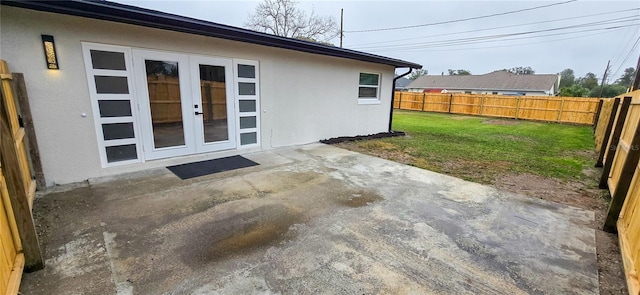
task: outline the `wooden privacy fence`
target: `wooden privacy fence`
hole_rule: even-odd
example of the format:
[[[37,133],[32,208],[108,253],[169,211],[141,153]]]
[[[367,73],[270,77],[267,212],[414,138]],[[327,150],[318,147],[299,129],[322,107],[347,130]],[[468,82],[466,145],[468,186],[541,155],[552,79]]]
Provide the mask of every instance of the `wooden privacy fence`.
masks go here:
[[[152,75],[147,77],[149,100],[153,123],[173,123],[182,121],[182,111],[180,91],[180,84],[178,78],[164,75]],[[226,119],[227,115],[226,108],[226,90],[224,82],[206,81],[201,81],[201,101],[204,121],[210,121],[216,119]]]
[[[26,99],[26,88],[21,74],[10,74],[6,62],[0,60],[0,92],[1,96],[0,103],[0,267],[0,294],[17,294],[23,268],[28,271],[42,269],[44,266],[32,215],[32,210],[36,186],[31,169],[39,164],[39,158],[27,155],[27,137],[34,146],[36,143],[34,133],[27,133],[21,123],[26,124],[32,123],[30,113]],[[33,125],[26,130],[33,130]]]
[[[636,295],[640,294],[640,288],[638,280],[638,270],[640,270],[640,168],[639,164],[640,152],[640,91],[634,91],[603,102],[601,113],[595,129],[596,146],[599,151],[599,160],[603,166],[603,172],[600,183],[600,188],[608,188],[611,194],[611,201],[604,224],[603,229],[611,232],[618,231],[621,251],[628,285],[629,293]]]
[[[586,124],[592,125],[596,116],[600,99],[596,98],[584,98],[541,96],[511,96],[455,93],[429,93],[395,92],[394,107],[399,109],[474,115],[507,118],[546,121],[563,123]]]

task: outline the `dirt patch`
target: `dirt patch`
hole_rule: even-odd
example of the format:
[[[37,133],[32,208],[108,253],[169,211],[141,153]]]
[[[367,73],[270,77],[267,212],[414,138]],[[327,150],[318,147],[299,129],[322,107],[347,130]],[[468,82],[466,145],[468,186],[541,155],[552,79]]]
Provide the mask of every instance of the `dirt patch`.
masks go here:
[[[493,184],[495,175],[500,171],[507,170],[510,164],[509,162],[503,161],[484,161],[462,160],[454,160],[452,161],[437,163],[431,163],[437,167],[438,172],[451,175],[470,181],[486,184]]]
[[[355,142],[344,142],[335,144],[335,146],[346,149],[387,159],[400,163],[412,165],[419,159],[411,155],[417,151],[410,148],[402,150],[397,146],[393,144],[380,141],[369,141],[364,143],[362,147],[359,147]]]
[[[595,230],[600,294],[627,294],[626,284],[617,235],[602,231],[602,227],[608,207],[608,197],[605,191],[597,188],[596,184],[601,172],[594,168],[583,170],[585,180],[578,182],[562,181],[557,179],[528,174],[504,174],[495,178],[495,186],[501,190],[524,194],[532,197],[565,204],[593,211],[595,212],[595,220],[592,225]]]
[[[523,194],[540,199],[567,204],[585,209],[596,211],[600,208],[603,202],[595,197],[595,191],[585,191],[583,183],[573,182],[565,182],[558,179],[550,178],[529,174],[507,174],[496,177],[494,185],[502,190]]]
[[[495,119],[490,119],[482,122],[485,124],[500,125],[516,125],[520,123],[519,121],[513,120]]]
[[[459,121],[464,120],[475,119],[478,117],[470,115],[464,116],[451,115],[449,118],[453,120],[457,120]]]
[[[528,142],[532,142],[534,141],[530,138],[525,137],[521,136],[512,135],[504,134],[499,134],[501,135],[497,135],[494,137],[501,139],[505,139],[515,141]]]

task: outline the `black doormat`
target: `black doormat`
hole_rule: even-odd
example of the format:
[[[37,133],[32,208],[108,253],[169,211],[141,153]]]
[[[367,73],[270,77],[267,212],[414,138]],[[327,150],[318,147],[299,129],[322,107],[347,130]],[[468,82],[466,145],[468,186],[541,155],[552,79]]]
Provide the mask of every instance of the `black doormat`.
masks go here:
[[[241,156],[231,156],[217,159],[177,165],[166,167],[177,176],[184,180],[184,179],[188,179],[216,173],[220,172],[227,171],[259,165],[259,164]]]

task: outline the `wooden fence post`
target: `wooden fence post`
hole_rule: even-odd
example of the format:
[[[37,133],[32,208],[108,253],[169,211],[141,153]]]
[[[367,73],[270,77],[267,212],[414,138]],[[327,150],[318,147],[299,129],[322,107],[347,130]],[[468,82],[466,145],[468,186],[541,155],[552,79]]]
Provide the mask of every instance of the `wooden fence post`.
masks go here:
[[[603,99],[600,99],[598,103],[598,104],[592,125],[593,125],[593,132],[595,133],[596,131],[598,122],[603,105],[604,102]]]
[[[422,108],[422,112],[426,111],[425,110],[425,103],[426,93],[423,92]]]
[[[481,115],[482,115],[483,111],[483,107],[484,103],[485,95],[483,94],[480,99],[479,109],[478,114]]]
[[[603,189],[607,188],[608,184],[607,183],[612,166],[617,147],[619,143],[620,138],[626,119],[628,111],[631,101],[631,97],[624,97],[621,105],[619,110],[616,115],[617,119],[608,143],[603,143],[603,146],[601,147],[599,159],[604,165],[599,185],[599,188]],[[606,159],[602,160],[602,155],[604,155],[607,150],[606,155]]]
[[[13,73],[13,84],[17,102],[20,108],[28,143],[28,149],[37,187],[40,191],[46,187],[46,183],[41,161],[39,151],[34,125],[27,92],[23,74],[21,73]]]
[[[448,113],[451,114],[452,112],[452,105],[453,93],[451,93],[449,97],[449,102]]]
[[[402,94],[404,93],[400,92],[399,102],[398,107],[398,109],[402,109]]]
[[[614,124],[616,114],[619,111],[618,106],[620,102],[620,98],[616,97],[613,102],[612,111],[609,118],[606,129],[604,133],[603,142],[601,147],[600,152],[595,164],[595,167],[603,167],[603,160],[606,150],[607,145],[609,141]],[[614,113],[615,109],[616,113]]]
[[[565,99],[563,96],[561,99],[561,102],[557,118],[557,122],[560,123],[561,121],[561,117],[565,101]]]
[[[520,96],[516,96],[517,105],[516,106],[516,110],[515,119],[518,119],[519,115],[521,100],[520,101]]]
[[[618,183],[611,197],[611,201],[603,227],[603,230],[609,232],[616,232],[616,222],[617,222],[634,174],[640,155],[640,124],[638,124],[629,147],[628,154],[623,164],[622,169]]]

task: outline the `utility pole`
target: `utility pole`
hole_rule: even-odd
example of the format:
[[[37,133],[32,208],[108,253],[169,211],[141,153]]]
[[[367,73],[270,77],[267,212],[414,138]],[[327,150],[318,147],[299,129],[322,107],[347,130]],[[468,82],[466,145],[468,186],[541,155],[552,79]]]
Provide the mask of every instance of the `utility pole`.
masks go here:
[[[342,49],[343,45],[343,35],[344,37],[343,30],[343,10],[345,9],[341,9],[341,14],[340,31],[340,46]]]
[[[603,93],[604,86],[607,76],[610,64],[610,60],[609,60],[605,69],[602,80],[601,84],[601,88],[600,93],[598,97],[601,98]]]
[[[639,57],[634,77],[630,86],[629,92],[634,91],[640,89],[640,72],[639,74],[640,68],[640,57]]]

